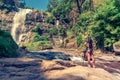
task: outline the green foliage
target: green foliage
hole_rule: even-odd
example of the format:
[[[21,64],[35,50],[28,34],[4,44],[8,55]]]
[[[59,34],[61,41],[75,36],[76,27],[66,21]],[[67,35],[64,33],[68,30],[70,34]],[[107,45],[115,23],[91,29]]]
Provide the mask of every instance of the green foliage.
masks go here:
[[[4,9],[3,11],[5,14],[9,12],[9,10],[8,9]]]
[[[49,29],[48,28],[48,32],[50,36],[51,37],[55,35],[62,36],[62,37],[66,37],[67,36],[65,27],[63,26],[56,26],[58,27],[53,27]]]
[[[60,0],[48,0],[47,10],[48,12],[52,12],[52,11],[56,6],[57,8],[58,3],[59,5]]]
[[[35,29],[32,31],[40,35],[42,35],[42,30],[40,28],[40,24],[36,24]]]
[[[47,31],[49,34],[51,38],[53,35],[57,35],[58,30],[57,29],[56,27],[51,27],[53,28],[49,28]]]
[[[67,30],[67,37],[70,39],[74,38],[74,36],[75,36],[73,31],[71,30]]]
[[[91,0],[86,0],[84,4],[83,3],[82,12],[84,12],[90,10],[91,6],[91,4],[89,4],[93,1]]]
[[[38,32],[40,28],[40,24],[36,24],[35,29],[35,30],[33,31]]]
[[[19,55],[16,51],[18,47],[16,43],[14,41],[9,33],[4,31],[0,30],[0,57],[17,57]]]
[[[3,21],[2,24],[2,26],[7,26],[7,23]]]
[[[6,0],[8,1],[4,0],[0,0],[0,9],[3,10],[4,13],[7,13],[11,11],[17,10],[15,6],[15,4],[14,0]]]
[[[82,13],[79,18],[78,21],[77,25],[73,28],[74,31],[76,35],[82,34],[86,34],[87,31],[90,31],[90,28],[93,23],[93,19],[94,21],[93,16],[93,12],[89,11],[89,12]],[[86,15],[87,15],[87,16],[86,17]]]
[[[55,24],[55,20],[53,16],[49,16],[51,17],[48,17],[46,21],[48,21],[46,22],[54,25]]]
[[[42,36],[42,29],[41,31],[40,26],[38,23],[35,27],[34,31],[33,29],[34,34],[32,42],[24,44],[24,47],[25,45],[28,49],[28,50],[32,51],[45,49],[52,48],[51,43],[47,37],[46,36]]]
[[[47,37],[45,36],[41,36],[37,33],[34,33],[33,41],[31,43],[27,43],[23,45],[25,46],[29,49],[28,50],[32,51],[45,49],[52,48],[51,43]]]
[[[104,41],[104,45],[105,49],[110,50],[112,50],[112,46],[114,42],[118,40],[120,36],[120,21],[119,23],[120,17],[120,11],[118,9],[120,8],[117,8],[115,3],[118,3],[118,1],[114,0],[116,1],[110,0],[106,0],[104,4],[101,4],[101,6],[103,7],[98,10],[97,11],[95,16],[94,27],[93,25],[92,29],[94,36],[95,37],[99,39],[99,38],[103,37]],[[99,43],[102,41],[97,42]]]
[[[64,26],[65,25],[67,27],[71,28],[71,25],[72,27],[74,23],[75,25],[77,18],[76,16],[80,16],[79,15],[77,8],[76,0],[56,0],[56,3],[57,2],[59,3],[54,7],[52,8],[50,12],[51,12],[55,19],[60,20]],[[54,2],[55,0],[49,0]]]
[[[101,49],[102,48],[104,47],[107,51],[108,50],[112,51],[112,47],[113,43],[117,41],[120,37],[120,21],[119,23],[120,19],[120,8],[118,6],[120,1],[118,0],[106,0],[102,3],[99,3],[99,5],[97,5],[96,4],[95,9],[96,7],[95,12],[87,11],[81,14],[78,20],[77,26],[73,27],[73,31],[74,31],[76,36],[81,35],[82,35],[82,38],[84,41],[84,37],[83,36],[86,36],[88,33],[92,35],[96,41],[97,43],[97,47]]]
[[[53,15],[58,19],[63,20],[65,20],[66,19],[68,14],[70,11],[72,7],[72,5],[71,5],[73,1],[74,0],[69,0],[65,1],[67,0],[62,0],[59,5],[52,10]]]
[[[77,47],[80,47],[83,43],[82,36],[78,36],[76,37]]]
[[[34,42],[25,44],[23,45],[26,46],[28,50],[32,51],[36,51],[37,49],[37,51],[45,49],[51,49],[52,48],[51,43],[50,41],[36,41],[38,42]]]
[[[58,35],[64,37],[66,37],[66,31],[64,26],[58,26]]]
[[[48,38],[44,36],[36,35],[35,35],[33,39],[33,42],[42,41],[48,41]]]
[[[74,35],[76,36],[76,40],[78,47],[80,47],[84,44],[85,38],[86,40],[87,35],[92,33],[91,27],[92,27],[94,20],[93,16],[94,17],[93,13],[94,14],[93,12],[89,11],[83,13],[79,16],[77,24],[76,23],[75,27],[72,28],[72,29],[75,34]],[[87,15],[87,16],[86,17],[86,15]]]

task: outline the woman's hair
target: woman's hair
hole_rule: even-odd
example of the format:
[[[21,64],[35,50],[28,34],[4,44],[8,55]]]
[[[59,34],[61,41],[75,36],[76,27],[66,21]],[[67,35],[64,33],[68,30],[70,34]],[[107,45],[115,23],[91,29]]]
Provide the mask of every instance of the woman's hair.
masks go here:
[[[88,35],[87,39],[87,43],[89,43],[89,47],[93,48],[92,47],[92,44],[93,42],[90,35]]]
[[[92,40],[90,34],[88,34],[87,41],[87,42],[91,42]]]

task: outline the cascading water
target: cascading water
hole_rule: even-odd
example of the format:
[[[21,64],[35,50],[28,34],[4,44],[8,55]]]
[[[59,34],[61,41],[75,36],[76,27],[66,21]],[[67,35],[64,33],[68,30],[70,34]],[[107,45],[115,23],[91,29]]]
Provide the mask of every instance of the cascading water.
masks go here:
[[[16,13],[13,19],[13,26],[11,32],[11,36],[12,34],[13,38],[16,42],[18,44],[21,42],[22,38],[25,33],[25,28],[26,30],[25,26],[26,14],[31,12],[33,10],[27,9],[20,9],[19,12]]]

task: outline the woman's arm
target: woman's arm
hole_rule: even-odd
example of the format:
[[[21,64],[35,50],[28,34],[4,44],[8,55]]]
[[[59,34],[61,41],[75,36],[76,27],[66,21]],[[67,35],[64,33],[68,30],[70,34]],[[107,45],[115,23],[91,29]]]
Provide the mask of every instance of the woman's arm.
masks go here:
[[[89,47],[89,43],[85,42],[84,45],[87,47]]]
[[[96,48],[96,43],[91,44],[93,45],[93,48]]]

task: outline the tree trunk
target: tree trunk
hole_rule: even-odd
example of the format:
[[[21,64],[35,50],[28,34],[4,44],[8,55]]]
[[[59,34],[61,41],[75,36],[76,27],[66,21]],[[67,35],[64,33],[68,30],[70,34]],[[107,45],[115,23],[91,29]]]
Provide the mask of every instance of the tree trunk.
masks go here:
[[[90,0],[89,6],[91,7],[89,7],[90,11],[94,10],[94,6],[93,8],[94,4],[93,6],[93,0]]]
[[[79,13],[81,14],[81,8],[79,2],[79,0],[76,0],[77,5]]]
[[[83,4],[86,0],[80,0],[80,2],[79,4],[79,0],[76,0],[77,5],[79,13],[81,14],[82,13],[81,9]]]
[[[101,37],[102,41],[101,39],[102,43],[102,50],[101,48],[103,54],[104,52],[104,37],[103,36]]]

